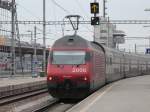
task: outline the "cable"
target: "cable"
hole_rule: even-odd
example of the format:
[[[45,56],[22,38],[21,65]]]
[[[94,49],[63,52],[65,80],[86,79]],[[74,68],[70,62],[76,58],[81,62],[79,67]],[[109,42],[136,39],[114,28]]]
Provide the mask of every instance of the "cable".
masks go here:
[[[54,0],[51,0],[53,4],[59,8],[63,11],[68,14],[69,13],[71,12],[67,10],[59,4]],[[53,35],[56,35],[56,28],[57,30],[56,24],[54,24],[55,26],[55,34]],[[56,15],[54,11],[54,17],[56,20]],[[55,9],[54,10],[55,12]]]
[[[36,26],[37,30],[40,30],[38,31],[43,32],[43,30],[37,27]]]
[[[0,31],[8,32],[11,33],[11,31],[4,29],[0,29]]]
[[[56,36],[56,34],[54,33],[46,33],[46,36],[50,36],[50,34],[52,34]],[[43,30],[37,27],[37,29],[38,31],[43,32]],[[55,40],[57,39],[50,38],[48,39]],[[37,34],[41,34],[43,33],[39,33]]]
[[[70,12],[57,3],[55,0],[52,0],[52,1],[54,4],[65,12],[67,13],[71,13]]]
[[[84,10],[78,0],[75,0],[81,11],[85,14],[86,14],[86,18],[90,18],[90,17],[87,12],[87,11]],[[92,32],[94,32],[90,30],[90,28],[84,26],[82,26],[88,30],[88,31]]]
[[[19,4],[16,4],[19,6],[26,11],[26,12],[39,20],[42,20],[38,17],[33,13],[29,10],[23,6]]]
[[[79,1],[77,0],[75,0],[80,9],[83,13],[84,14],[86,14],[86,17],[89,18],[90,18],[90,17],[87,12],[87,11],[84,10],[84,7],[83,9]]]
[[[58,6],[54,5],[53,6],[53,14],[54,20],[57,20],[56,11],[56,7]],[[58,34],[57,33],[56,28],[57,30],[56,24],[54,25],[55,31],[54,29],[55,34],[54,35]]]

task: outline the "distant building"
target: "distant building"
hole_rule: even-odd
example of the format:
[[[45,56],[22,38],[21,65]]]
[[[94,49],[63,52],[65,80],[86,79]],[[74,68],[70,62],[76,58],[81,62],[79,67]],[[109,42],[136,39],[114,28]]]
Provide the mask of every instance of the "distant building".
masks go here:
[[[36,58],[37,58],[35,62],[34,57],[34,43],[32,46],[30,43],[22,41],[20,41],[20,45],[18,40],[15,40],[15,65],[16,69],[15,72],[16,74],[20,74],[22,71],[22,69],[24,73],[30,73],[35,69],[34,64],[36,61],[36,70],[38,71],[42,70],[43,54],[43,46],[41,44],[37,43],[36,44],[36,54],[37,52]],[[12,63],[11,55],[12,57],[11,50],[11,38],[5,37],[0,35],[0,76],[3,75],[11,74],[12,68]],[[47,50],[47,55],[48,53],[48,48]]]
[[[108,18],[104,18],[102,16],[100,20],[100,24],[99,26],[95,26],[95,41],[99,43],[107,46],[113,48],[117,48],[118,43],[119,44],[121,44],[125,43],[125,38],[124,40],[125,33],[123,31],[119,30],[116,29],[116,25],[113,24],[108,22]],[[101,25],[101,22],[105,22],[104,24],[102,23]]]

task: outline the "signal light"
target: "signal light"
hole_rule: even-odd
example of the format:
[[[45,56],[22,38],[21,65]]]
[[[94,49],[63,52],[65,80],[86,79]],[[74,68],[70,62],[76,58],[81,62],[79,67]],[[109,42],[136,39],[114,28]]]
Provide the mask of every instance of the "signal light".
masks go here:
[[[100,21],[99,17],[91,17],[91,25],[99,25],[100,24],[99,20]]]
[[[94,2],[96,3],[90,3],[91,13],[94,14],[98,14],[99,12],[99,3],[98,3]]]

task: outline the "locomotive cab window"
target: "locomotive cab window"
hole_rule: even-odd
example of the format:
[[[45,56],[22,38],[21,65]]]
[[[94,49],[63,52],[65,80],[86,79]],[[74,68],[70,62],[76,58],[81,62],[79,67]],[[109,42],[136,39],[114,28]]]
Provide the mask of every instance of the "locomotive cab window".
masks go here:
[[[92,55],[92,53],[88,52],[87,51],[85,58],[86,61],[90,61],[90,59]]]
[[[85,64],[86,59],[85,61],[86,53],[85,51],[53,51],[52,56],[51,60],[52,58],[52,64],[67,64],[76,65]]]

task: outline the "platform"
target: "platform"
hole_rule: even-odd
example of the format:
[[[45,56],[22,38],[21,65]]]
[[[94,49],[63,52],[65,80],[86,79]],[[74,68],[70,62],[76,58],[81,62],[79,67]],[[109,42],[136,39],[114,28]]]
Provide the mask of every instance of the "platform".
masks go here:
[[[11,77],[9,78],[0,78],[0,98],[5,97],[12,95],[19,94],[25,92],[34,91],[39,89],[46,88],[47,86],[46,81],[46,77],[41,78],[41,77],[36,78],[28,77]]]
[[[68,111],[66,112],[149,112],[150,110],[150,75],[145,75],[147,76],[142,76],[130,78],[118,81],[108,85],[105,87],[99,90],[84,100]]]

